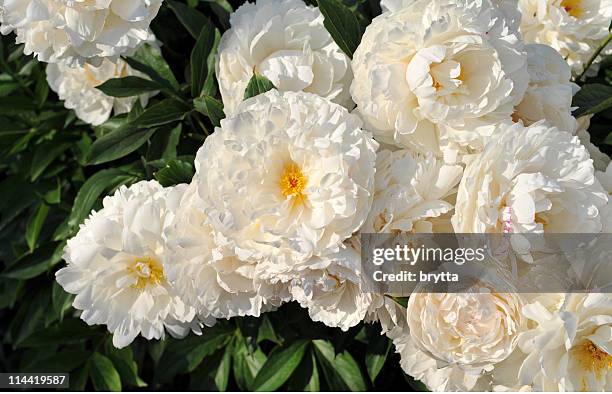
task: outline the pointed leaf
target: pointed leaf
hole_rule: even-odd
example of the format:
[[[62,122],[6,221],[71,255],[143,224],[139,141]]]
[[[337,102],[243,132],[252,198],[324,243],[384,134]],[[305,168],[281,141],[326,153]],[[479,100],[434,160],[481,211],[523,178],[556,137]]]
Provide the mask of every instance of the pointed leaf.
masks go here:
[[[89,361],[89,371],[94,387],[97,391],[121,391],[122,388],[119,374],[115,368],[111,360],[105,356],[97,352],[94,352]]]
[[[245,100],[263,93],[275,88],[274,84],[268,79],[264,76],[257,73],[254,73],[249,82],[245,90],[244,99]]]
[[[128,76],[121,78],[115,78],[108,80],[101,85],[97,86],[97,89],[101,91],[108,96],[123,98],[136,96],[155,91],[163,90],[165,87],[156,82],[135,76]]]
[[[273,391],[278,389],[288,380],[303,358],[308,342],[305,340],[298,340],[292,343],[277,347],[272,351],[267,360],[255,378],[251,387],[255,391]]]
[[[347,55],[352,58],[354,53],[361,40],[362,32],[357,18],[354,13],[339,0],[317,0],[321,12],[324,16],[324,25],[334,40],[343,51]]]
[[[226,117],[223,110],[223,105],[220,101],[207,95],[194,99],[194,105],[196,110],[209,118],[214,127],[220,127],[220,121]]]

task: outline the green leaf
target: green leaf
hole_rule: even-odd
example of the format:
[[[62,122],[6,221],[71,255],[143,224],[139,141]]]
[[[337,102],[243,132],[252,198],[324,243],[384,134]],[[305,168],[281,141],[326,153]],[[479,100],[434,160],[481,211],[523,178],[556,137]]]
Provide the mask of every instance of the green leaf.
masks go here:
[[[71,306],[75,295],[68,293],[54,280],[52,288],[52,302],[55,313],[59,316],[59,320],[62,321],[65,313]]]
[[[134,175],[129,174],[119,169],[111,168],[100,171],[89,178],[80,189],[74,201],[68,224],[70,228],[76,228],[90,213],[94,205],[103,192],[113,189],[121,185],[129,182],[135,180]]]
[[[190,380],[189,391],[226,391],[229,380],[231,364],[231,350],[227,349],[232,345],[228,345],[227,347],[219,349],[214,355],[205,358],[201,365],[190,375]]]
[[[209,118],[214,127],[220,127],[220,121],[225,118],[222,102],[212,97],[206,95],[198,98],[194,99],[194,105],[196,110]]]
[[[43,225],[47,217],[49,210],[49,206],[44,203],[40,203],[34,214],[30,218],[27,224],[26,231],[26,241],[31,253],[35,247]]]
[[[388,356],[392,343],[385,335],[379,335],[371,337],[370,342],[366,349],[365,363],[368,374],[373,383],[382,369]]]
[[[184,183],[190,183],[194,173],[193,166],[191,163],[185,162],[178,160],[172,160],[163,168],[156,173],[155,172],[155,177],[162,186],[166,187]]]
[[[228,330],[224,329],[218,329],[213,327],[204,332],[202,336],[194,337],[189,337],[179,341],[174,341],[167,347],[162,355],[156,368],[156,379],[160,382],[166,382],[170,380],[178,373],[188,373],[193,371],[202,361],[207,356],[212,354],[218,349],[226,344],[230,338]]]
[[[251,391],[250,388],[254,378],[259,372],[267,360],[266,356],[258,346],[253,352],[247,348],[245,340],[239,333],[234,339],[232,348],[233,372],[236,382],[239,388],[244,391]]]
[[[141,128],[150,128],[166,124],[184,119],[187,113],[191,111],[191,108],[185,104],[175,99],[167,99],[149,107],[131,123],[131,126]]]
[[[147,93],[161,90],[165,87],[156,82],[135,76],[129,76],[121,78],[113,78],[96,87],[108,96],[121,98],[137,96]]]
[[[32,363],[24,366],[22,372],[35,373],[67,373],[72,371],[86,362],[90,355],[90,351],[78,350],[64,350],[60,352],[48,354],[44,357],[40,358],[37,357]]]
[[[579,108],[574,112],[574,116],[578,117],[590,114],[594,114],[609,108],[612,107],[612,86],[609,86],[601,84],[588,84],[583,86],[576,94],[573,99],[572,105]]]
[[[259,74],[255,72],[251,78],[245,90],[244,99],[245,100],[263,93],[276,88],[273,83],[264,76]]]
[[[70,391],[85,391],[87,380],[89,373],[89,363],[85,363],[82,367],[78,368],[73,372],[70,375],[69,383],[70,387]]]
[[[270,353],[266,362],[256,376],[250,388],[254,391],[274,391],[281,387],[289,378],[300,363],[304,355],[308,342],[305,340],[298,340],[292,343],[277,347]]]
[[[354,13],[339,0],[317,0],[321,12],[324,16],[324,25],[334,40],[347,56],[352,57],[361,40],[362,32],[357,18]]]
[[[92,144],[89,165],[96,165],[119,159],[126,156],[141,147],[153,134],[156,130],[153,128],[138,129],[128,124],[110,133],[105,135],[98,139]]]
[[[34,154],[30,168],[30,176],[32,181],[36,181],[46,168],[57,158],[61,155],[73,145],[73,143],[69,142],[60,143],[54,142],[52,143],[44,144],[37,148]]]
[[[324,375],[328,384],[333,391],[366,391],[367,387],[366,383],[357,363],[351,355],[345,351],[336,355],[332,344],[324,340],[315,340],[313,341],[318,359],[321,363]]]
[[[264,315],[261,319],[261,324],[259,327],[257,337],[257,344],[265,340],[268,340],[275,343],[279,345],[283,343],[278,337],[276,333],[273,325],[267,315]]]
[[[177,1],[171,0],[167,0],[167,5],[175,14],[179,20],[195,40],[199,38],[200,32],[205,25],[210,23],[204,15],[195,9]]]
[[[44,329],[35,332],[27,337],[19,346],[26,348],[43,347],[53,345],[64,345],[82,342],[86,340],[100,335],[99,331],[91,328],[85,323],[79,319],[75,318],[70,318]]]
[[[64,244],[48,243],[37,248],[31,253],[27,254],[11,264],[6,270],[2,272],[2,276],[5,277],[15,279],[30,279],[38,276],[45,272],[60,261],[63,250]]]
[[[127,347],[120,349],[114,347],[111,340],[107,340],[105,343],[105,353],[112,362],[119,374],[123,383],[135,387],[145,387],[148,385],[138,376],[138,367],[134,359],[134,355],[131,348]]]
[[[217,46],[220,39],[220,33],[209,20],[205,19],[205,23],[202,27],[194,48],[191,54],[191,89],[193,97],[198,97],[202,92],[207,79],[212,73],[214,69],[214,58]]]
[[[182,124],[179,124],[172,128],[168,127],[162,127],[157,130],[150,140],[150,144],[146,156],[147,163],[157,160],[168,161],[177,157],[177,147],[179,143],[182,131]]]
[[[168,89],[177,91],[181,88],[169,66],[162,55],[160,49],[147,44],[139,46],[139,48],[133,56],[125,59],[125,60],[132,68],[145,74],[155,81],[163,85],[168,87]]]
[[[232,5],[226,0],[201,0],[208,3],[209,3],[210,7],[213,12],[218,18],[220,23],[224,30],[228,30],[230,27],[229,16],[234,12]]]
[[[94,352],[89,360],[89,372],[94,388],[98,391],[121,391],[122,388],[119,374],[115,368],[111,360],[105,356],[97,352]]]
[[[289,381],[288,386],[288,391],[303,391],[316,392],[320,391],[320,382],[318,369],[314,353],[311,347],[311,349],[303,359],[301,363],[296,370]]]

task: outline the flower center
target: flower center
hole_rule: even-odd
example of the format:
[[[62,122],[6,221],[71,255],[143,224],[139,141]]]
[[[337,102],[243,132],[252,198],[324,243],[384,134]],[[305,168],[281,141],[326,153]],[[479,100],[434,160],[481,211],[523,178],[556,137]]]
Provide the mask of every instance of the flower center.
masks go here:
[[[143,290],[149,285],[159,285],[164,278],[163,266],[157,262],[154,258],[148,257],[136,258],[132,266],[128,268],[128,271],[138,277],[137,283],[132,286],[139,290]]]
[[[293,197],[296,204],[302,204],[306,198],[304,193],[307,183],[307,177],[302,172],[299,166],[295,162],[291,162],[286,164],[280,179],[279,184],[281,191],[284,197]]]
[[[569,15],[575,18],[579,18],[583,14],[582,1],[583,0],[562,0],[561,5]]]
[[[599,380],[603,372],[612,369],[612,355],[611,355],[597,347],[593,342],[587,340],[586,342],[576,347],[574,351],[579,363],[584,370],[593,372]]]

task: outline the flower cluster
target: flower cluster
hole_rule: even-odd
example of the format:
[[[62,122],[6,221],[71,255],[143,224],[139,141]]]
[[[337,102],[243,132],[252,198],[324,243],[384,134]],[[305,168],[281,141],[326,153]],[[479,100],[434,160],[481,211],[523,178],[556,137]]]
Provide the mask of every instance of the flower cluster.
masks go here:
[[[32,54],[40,61],[49,63],[47,71],[49,85],[65,103],[66,108],[74,109],[80,120],[97,126],[109,118],[114,107],[115,114],[129,112],[135,100],[117,100],[104,94],[95,88],[110,79],[139,74],[119,58],[123,55],[133,54],[143,42],[154,42],[155,38],[148,27],[161,7],[163,0],[0,0],[0,34],[15,32],[16,42],[24,45],[24,55]]]
[[[400,355],[402,369],[434,390],[612,390],[612,297],[607,294],[516,294],[499,291],[491,283],[479,283],[475,293],[445,294],[414,293],[404,308],[390,296],[367,292],[362,271],[360,233],[595,233],[612,231],[612,164],[588,139],[588,119],[572,117],[572,97],[580,88],[570,80],[594,52],[597,40],[606,35],[612,13],[610,0],[423,0],[382,0],[383,13],[371,21],[351,59],[344,53],[324,25],[323,13],[299,0],[261,0],[238,7],[219,43],[215,69],[226,116],[197,152],[192,183],[166,188],[150,180],[119,188],[83,223],[64,251],[66,266],[56,273],[58,283],[76,296],[74,306],[88,324],[106,324],[117,347],[128,346],[138,334],[148,339],[197,333],[221,319],[259,315],[292,300],[307,309],[312,319],[346,331],[363,321],[378,321]],[[51,63],[47,69],[49,84],[82,120],[98,126],[114,113],[127,112],[138,98],[113,99],[94,88],[109,79],[139,74],[117,57],[152,39],[148,28],[162,0],[0,0],[2,32],[14,31],[27,52]],[[266,77],[275,88],[243,100],[253,77]]]

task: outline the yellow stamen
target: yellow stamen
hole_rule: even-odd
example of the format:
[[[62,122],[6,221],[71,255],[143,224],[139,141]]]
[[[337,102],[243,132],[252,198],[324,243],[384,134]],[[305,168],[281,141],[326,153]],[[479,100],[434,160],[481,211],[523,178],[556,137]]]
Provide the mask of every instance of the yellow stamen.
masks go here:
[[[582,0],[562,0],[561,5],[569,15],[575,18],[579,18],[582,16],[583,12],[582,4]]]
[[[137,275],[138,277],[137,283],[132,286],[134,289],[143,290],[149,285],[158,285],[163,281],[164,275],[163,266],[153,258],[149,257],[145,257],[143,258],[136,258],[133,262],[133,266],[128,267],[129,272]]]
[[[581,367],[587,371],[593,372],[599,380],[602,376],[603,372],[612,369],[612,355],[599,348],[592,342],[587,340],[586,342],[574,348],[574,353]]]
[[[294,204],[300,204],[304,202],[307,196],[304,193],[307,183],[307,177],[302,172],[299,166],[293,162],[289,162],[285,166],[279,182],[280,189],[284,197],[293,197],[294,201]]]

